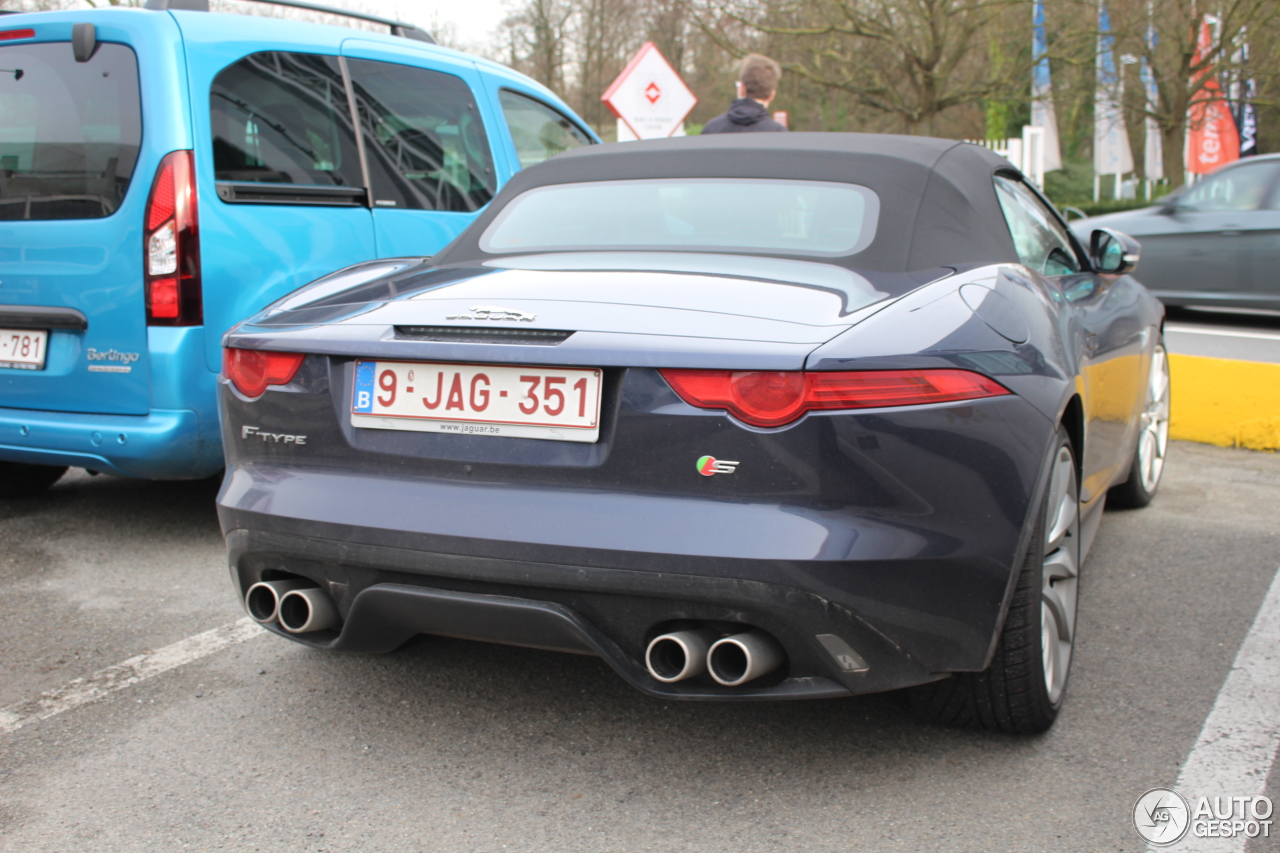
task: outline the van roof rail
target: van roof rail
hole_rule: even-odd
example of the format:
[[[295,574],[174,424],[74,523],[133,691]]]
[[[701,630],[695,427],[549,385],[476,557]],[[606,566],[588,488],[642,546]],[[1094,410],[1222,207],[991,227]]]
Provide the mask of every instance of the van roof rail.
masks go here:
[[[411,24],[358,11],[301,0],[246,0],[253,2],[290,7],[351,18],[388,26],[392,35],[435,44],[435,39],[427,32]],[[147,0],[144,8],[156,10],[171,10],[210,11],[209,0]]]

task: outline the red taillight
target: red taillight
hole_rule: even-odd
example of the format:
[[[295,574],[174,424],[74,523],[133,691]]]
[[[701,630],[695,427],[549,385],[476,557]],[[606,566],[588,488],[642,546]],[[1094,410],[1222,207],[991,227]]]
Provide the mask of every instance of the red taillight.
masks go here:
[[[224,349],[223,374],[243,395],[250,397],[259,397],[269,386],[287,384],[293,379],[304,358],[304,354],[229,348]]]
[[[144,259],[148,324],[153,325],[183,326],[198,325],[202,322],[202,306],[196,193],[192,151],[173,151],[164,157],[157,171],[144,216]]]
[[[18,30],[0,31],[0,40],[8,40],[34,38],[36,32],[32,29],[16,29]]]
[[[892,371],[807,372],[664,369],[660,372],[678,395],[687,403],[699,408],[724,409],[745,423],[759,427],[778,427],[792,422],[808,411],[906,406],[984,398],[1009,394],[1008,390],[995,381],[976,373],[958,369],[939,369]]]

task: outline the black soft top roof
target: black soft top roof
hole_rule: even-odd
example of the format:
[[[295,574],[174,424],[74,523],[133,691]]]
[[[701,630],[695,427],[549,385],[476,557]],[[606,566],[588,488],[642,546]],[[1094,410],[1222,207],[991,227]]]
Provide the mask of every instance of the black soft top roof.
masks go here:
[[[477,238],[502,208],[516,196],[532,188],[555,184],[643,178],[762,178],[850,182],[871,188],[880,197],[880,218],[873,243],[855,256],[823,260],[852,268],[900,273],[961,264],[1018,262],[991,180],[996,171],[1015,171],[1007,160],[980,146],[941,139],[903,135],[827,133],[780,133],[717,135],[587,146],[570,151],[517,173],[471,227],[434,260],[441,265],[493,257],[478,249]]]

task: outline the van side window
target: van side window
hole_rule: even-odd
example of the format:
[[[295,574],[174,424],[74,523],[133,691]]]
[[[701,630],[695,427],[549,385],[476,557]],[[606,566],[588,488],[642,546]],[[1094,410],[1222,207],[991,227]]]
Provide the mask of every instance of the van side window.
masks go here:
[[[137,161],[142,131],[137,63],[133,50],[123,45],[101,42],[88,62],[76,63],[70,42],[56,42],[0,46],[0,185],[0,220],[52,220],[100,218],[110,216],[123,200]]]
[[[405,65],[361,59],[348,59],[370,172],[375,207],[462,212],[477,211],[490,200],[497,186],[492,157],[483,122],[469,86],[457,76]]]
[[[219,181],[359,187],[363,185],[356,144],[340,66],[336,57],[301,53],[265,52],[252,55],[222,70],[211,85],[210,101],[215,173]]]
[[[539,163],[559,153],[591,143],[590,138],[575,124],[559,112],[532,98],[507,90],[501,90],[500,100],[504,115],[511,133],[521,168]]]

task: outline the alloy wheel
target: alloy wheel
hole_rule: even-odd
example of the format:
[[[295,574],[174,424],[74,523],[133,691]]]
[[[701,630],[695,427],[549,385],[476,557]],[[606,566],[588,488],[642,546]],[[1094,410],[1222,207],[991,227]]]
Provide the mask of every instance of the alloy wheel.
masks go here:
[[[1148,493],[1153,493],[1158,485],[1164,465],[1168,439],[1170,408],[1170,388],[1168,358],[1163,346],[1158,343],[1153,352],[1145,405],[1140,421],[1140,434],[1138,444],[1138,471],[1143,489]]]
[[[1041,598],[1041,632],[1044,678],[1049,700],[1055,705],[1061,700],[1072,655],[1076,622],[1076,609],[1079,563],[1079,502],[1075,461],[1070,446],[1062,445],[1054,460],[1046,502],[1045,541]]]

